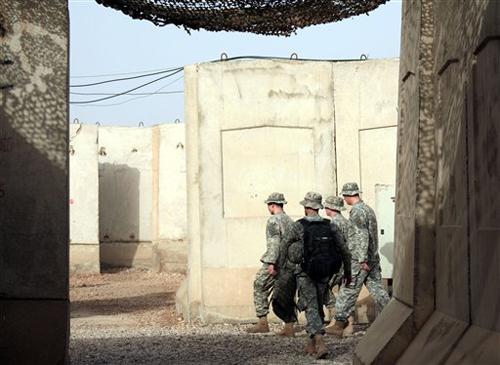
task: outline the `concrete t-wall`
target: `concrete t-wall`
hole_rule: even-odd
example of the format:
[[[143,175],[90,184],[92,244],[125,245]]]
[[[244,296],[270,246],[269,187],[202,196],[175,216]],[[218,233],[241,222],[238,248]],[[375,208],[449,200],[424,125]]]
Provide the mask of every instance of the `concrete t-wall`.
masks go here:
[[[394,295],[392,301],[369,330],[355,351],[355,364],[500,364],[500,323],[500,265],[500,199],[497,192],[500,187],[500,132],[498,118],[500,111],[499,87],[500,83],[500,2],[493,0],[463,2],[438,0],[420,0],[403,3],[403,31],[400,76],[398,180],[396,226],[396,254]]]
[[[307,191],[314,190],[326,195],[336,194],[338,177],[341,172],[344,180],[360,180],[360,150],[358,146],[358,132],[364,128],[392,127],[396,124],[397,60],[348,62],[255,60],[245,60],[193,65],[185,68],[186,123],[189,260],[188,278],[178,293],[178,306],[187,318],[200,317],[205,321],[244,320],[254,318],[253,294],[253,280],[259,264],[259,259],[265,249],[265,225],[268,215],[264,200],[271,191],[283,191],[289,203],[285,209],[294,219],[304,214],[299,202]],[[355,166],[343,165],[342,170],[337,169],[340,149],[343,156],[354,156]],[[393,183],[394,171],[379,169],[381,182]],[[363,91],[363,98],[359,97],[363,81],[368,91],[372,86],[375,90],[371,98]],[[370,77],[370,71],[389,80],[381,86],[376,77]],[[347,94],[352,83],[358,85],[351,96]],[[383,115],[378,119],[369,114],[378,110]],[[396,152],[395,142],[393,138],[393,151],[389,151],[390,159]],[[360,104],[361,100],[369,105],[364,109]],[[345,139],[339,147],[339,138]],[[337,109],[341,117],[337,120]]]
[[[105,126],[101,126],[98,133],[99,137],[98,147],[99,155],[99,235],[101,243],[101,261],[103,265],[118,266],[148,266],[151,254],[152,228],[152,191],[153,187],[152,164],[152,128],[140,128]]]
[[[0,229],[0,364],[64,364],[67,360],[67,352],[69,317],[68,284],[68,242],[69,238],[68,201],[68,37],[69,31],[67,1],[36,1],[0,0]]]
[[[187,202],[186,193],[186,166],[185,143],[185,124],[164,124],[153,127],[153,175],[154,179],[153,194],[153,249],[155,253],[155,269],[162,271],[185,272],[187,268],[186,217]]]
[[[71,124],[69,141],[70,177],[70,197],[69,201],[70,211],[70,272],[77,272],[94,273],[100,271],[99,238],[99,231],[98,156],[97,152],[98,146],[98,130],[96,125]]]
[[[71,272],[98,272],[101,265],[109,267],[136,267],[167,271],[182,272],[186,270],[187,250],[185,239],[186,215],[186,180],[184,142],[184,124],[167,124],[150,127],[102,127],[84,124],[72,124],[70,138],[70,179],[71,189],[70,205],[71,227]]]

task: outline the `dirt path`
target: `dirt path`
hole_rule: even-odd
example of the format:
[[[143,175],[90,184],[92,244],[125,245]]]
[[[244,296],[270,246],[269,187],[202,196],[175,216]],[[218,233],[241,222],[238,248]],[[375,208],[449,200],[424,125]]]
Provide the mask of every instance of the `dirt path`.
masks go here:
[[[133,270],[127,270],[99,275],[83,275],[73,276],[70,281],[71,311],[71,331],[70,354],[72,364],[316,364],[350,364],[352,351],[364,332],[359,330],[354,336],[341,340],[326,337],[326,341],[332,355],[326,360],[317,361],[303,354],[302,350],[308,337],[303,330],[294,338],[279,338],[272,333],[261,335],[248,335],[244,331],[248,325],[206,325],[198,324],[188,325],[175,313],[175,293],[183,278],[180,274],[155,273]],[[279,330],[279,325],[272,325],[274,330]]]

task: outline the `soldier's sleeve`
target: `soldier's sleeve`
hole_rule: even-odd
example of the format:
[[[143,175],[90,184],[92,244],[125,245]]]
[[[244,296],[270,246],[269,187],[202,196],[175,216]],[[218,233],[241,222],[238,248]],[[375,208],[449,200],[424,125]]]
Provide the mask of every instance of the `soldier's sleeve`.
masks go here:
[[[272,264],[277,263],[279,255],[281,233],[279,225],[277,221],[271,218],[268,222],[266,229],[267,245],[267,250],[261,260],[263,263]]]
[[[350,277],[351,275],[351,254],[348,248],[345,240],[343,235],[337,227],[333,224],[332,223],[331,228],[334,233],[336,238],[337,246],[341,254],[343,263],[344,275],[346,277]]]
[[[372,212],[372,214],[370,217],[370,236],[374,238],[373,239],[378,247],[378,229],[376,217],[374,212]]]
[[[364,211],[360,209],[352,209],[351,211],[349,220],[351,224],[350,228],[354,230],[354,234],[353,236],[356,243],[354,252],[352,253],[356,261],[361,262],[365,262],[368,260],[369,234],[366,219],[366,215]]]
[[[366,216],[365,212],[361,209],[353,208],[350,213],[349,220],[351,224],[360,229],[367,229],[367,223]]]

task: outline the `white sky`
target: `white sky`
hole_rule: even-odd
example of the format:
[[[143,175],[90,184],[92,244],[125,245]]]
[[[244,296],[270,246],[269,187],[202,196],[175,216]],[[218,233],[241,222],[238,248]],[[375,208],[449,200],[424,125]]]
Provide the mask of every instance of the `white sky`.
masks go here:
[[[263,36],[243,33],[192,31],[190,36],[185,30],[172,26],[158,27],[149,22],[135,20],[115,10],[101,6],[93,0],[70,0],[70,59],[71,85],[90,83],[129,75],[83,78],[79,76],[125,73],[139,71],[163,69],[218,59],[223,51],[230,57],[245,56],[265,56],[288,57],[295,52],[302,58],[325,59],[341,59],[358,58],[364,53],[370,58],[388,58],[399,57],[400,45],[401,1],[393,0],[367,15],[362,15],[336,23],[305,28],[290,37]],[[86,106],[70,105],[70,121],[77,117],[81,122],[135,126],[141,121],[146,125],[171,122],[178,118],[183,121],[184,115],[183,93],[173,93],[148,96],[122,96]],[[118,93],[162,76],[157,76],[82,88],[71,88],[70,92],[97,93]],[[175,92],[184,91],[182,72],[136,91],[138,92],[152,92],[162,88],[161,92]],[[70,100],[77,101],[96,99],[107,95],[80,95],[70,94]]]

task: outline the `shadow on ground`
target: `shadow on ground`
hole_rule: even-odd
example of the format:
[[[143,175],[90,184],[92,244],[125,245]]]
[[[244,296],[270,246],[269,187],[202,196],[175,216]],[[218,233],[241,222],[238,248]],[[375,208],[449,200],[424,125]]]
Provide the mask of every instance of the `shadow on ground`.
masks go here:
[[[171,292],[162,292],[158,293],[151,293],[143,295],[119,298],[100,299],[77,301],[71,302],[71,318],[80,318],[98,315],[110,315],[152,310],[173,305],[175,300],[175,293]]]

